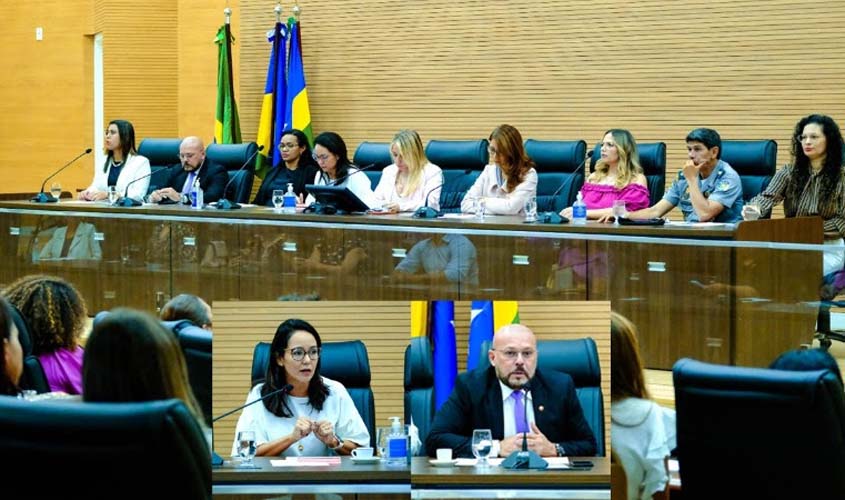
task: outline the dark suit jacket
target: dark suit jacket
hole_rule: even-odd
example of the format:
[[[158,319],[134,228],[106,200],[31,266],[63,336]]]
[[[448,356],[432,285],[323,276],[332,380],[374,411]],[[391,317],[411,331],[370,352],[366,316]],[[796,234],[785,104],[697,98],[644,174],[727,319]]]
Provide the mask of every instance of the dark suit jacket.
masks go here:
[[[283,163],[278,166],[269,170],[266,174],[252,203],[258,205],[272,206],[272,192],[277,189],[286,190],[288,182],[293,183],[294,192],[298,195],[303,194],[303,200],[308,194],[305,189],[305,185],[313,184],[318,168],[315,164],[308,163],[301,165],[293,172],[287,169]]]
[[[207,157],[198,174],[200,185],[203,191],[203,201],[206,203],[217,202],[224,194],[224,189],[229,180],[227,171],[222,165],[212,162]],[[170,187],[174,189],[178,192],[181,192],[189,173],[183,169],[181,163],[171,167],[164,187]]]
[[[427,454],[435,457],[437,448],[452,448],[456,456],[471,457],[471,437],[474,429],[489,428],[494,439],[503,440],[504,425],[502,392],[493,366],[460,374],[450,396],[437,413],[426,441]],[[531,381],[531,385],[535,422],[540,430],[551,442],[562,444],[567,454],[573,456],[591,456],[596,454],[596,443],[594,435],[585,419],[575,391],[574,382],[569,375],[553,371],[543,373],[538,369]]]

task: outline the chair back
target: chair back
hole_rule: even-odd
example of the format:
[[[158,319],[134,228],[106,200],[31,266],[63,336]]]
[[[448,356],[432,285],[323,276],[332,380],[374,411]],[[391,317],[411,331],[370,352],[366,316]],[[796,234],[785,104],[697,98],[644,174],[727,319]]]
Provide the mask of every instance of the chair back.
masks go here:
[[[721,159],[729,164],[740,176],[743,192],[743,198],[746,203],[765,190],[771,181],[776,171],[777,143],[773,140],[731,140],[722,142]]]
[[[190,386],[201,409],[207,425],[211,426],[212,414],[212,345],[213,335],[211,331],[203,329],[188,320],[177,320],[175,321],[161,321],[162,325],[177,337],[186,362]]]
[[[590,337],[581,339],[553,340],[541,340],[537,342],[538,356],[537,368],[543,371],[556,371],[564,373],[571,377],[575,385],[577,396],[585,418],[596,439],[597,451],[597,456],[603,456],[605,440],[604,427],[604,415],[603,396],[601,390],[601,372],[596,344],[594,340]],[[486,367],[490,365],[487,353],[491,346],[491,341],[485,341],[480,349],[478,367]]]
[[[420,441],[425,444],[435,413],[434,382],[431,344],[427,337],[413,337],[405,350],[404,367],[404,415],[406,424],[412,422],[418,429]],[[426,450],[422,446],[418,454],[424,455]]]
[[[10,304],[12,313],[12,320],[17,328],[19,340],[22,348],[23,364],[23,370],[19,384],[20,389],[34,390],[38,393],[45,393],[50,392],[49,384],[40,361],[36,356],[32,354],[32,340],[29,326],[27,322],[16,306]]]
[[[665,192],[666,172],[666,145],[663,141],[653,143],[637,143],[637,149],[640,160],[640,164],[647,181],[647,185],[649,192],[649,201],[650,207],[662,199]],[[601,157],[601,143],[597,143],[594,148],[592,157],[590,161],[590,172],[594,171],[596,163]]]
[[[798,498],[845,498],[845,396],[842,385],[834,374],[827,370],[811,371],[789,371],[708,364],[683,358],[673,368],[677,422],[678,457],[684,498],[717,498],[729,492],[732,497],[777,499]]]
[[[40,480],[9,480],[3,489],[4,496],[10,498],[111,498],[115,497],[211,499],[210,451],[202,429],[182,402],[176,399],[135,403],[91,403],[60,401],[31,402],[9,397],[0,397],[0,453],[9,458],[3,466],[5,478],[32,477],[33,471],[47,471]]]
[[[182,139],[176,138],[144,138],[138,146],[138,154],[145,157],[149,160],[152,174],[150,178],[149,188],[149,192],[164,187],[167,180],[167,170],[170,166],[180,163],[179,153],[179,149]]]
[[[253,142],[238,144],[212,144],[207,147],[206,154],[208,159],[223,166],[228,172],[229,185],[224,195],[226,199],[240,203],[248,203],[252,188],[254,179],[257,145]],[[239,169],[249,160],[248,164],[241,170]]]
[[[584,182],[584,175],[583,164],[586,156],[586,142],[582,140],[574,141],[545,141],[529,139],[525,142],[525,151],[534,162],[538,174],[537,197],[537,212],[559,211],[566,207],[572,206],[580,189]]]
[[[426,156],[430,162],[441,168],[444,178],[444,183],[441,190],[440,202],[441,212],[448,213],[460,212],[460,205],[466,193],[478,177],[488,161],[488,142],[485,138],[478,140],[459,141],[443,140],[430,140],[426,147]]]
[[[320,358],[320,374],[340,383],[346,388],[370,434],[371,440],[375,440],[375,413],[373,392],[370,386],[371,380],[370,368],[366,346],[359,340],[336,342],[323,342]],[[251,378],[251,387],[264,382],[267,368],[270,361],[271,349],[271,344],[267,342],[259,342],[254,348]]]
[[[370,179],[372,189],[376,188],[380,179],[382,170],[387,166],[394,162],[390,153],[390,143],[378,142],[365,142],[359,144],[353,156],[353,163],[357,166],[363,168],[371,165],[375,165],[363,173]]]

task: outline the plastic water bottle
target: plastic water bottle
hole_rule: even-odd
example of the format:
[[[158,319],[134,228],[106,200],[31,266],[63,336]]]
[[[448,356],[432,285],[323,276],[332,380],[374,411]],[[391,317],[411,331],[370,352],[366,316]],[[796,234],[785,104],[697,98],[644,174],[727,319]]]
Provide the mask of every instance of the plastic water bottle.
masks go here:
[[[292,183],[287,183],[287,191],[283,197],[283,213],[290,214],[294,214],[296,211],[296,196],[294,192]]]
[[[582,193],[579,191],[577,195],[576,200],[572,208],[572,224],[582,225],[586,224],[587,218],[587,209],[583,199]]]
[[[191,204],[193,209],[202,209],[204,205],[203,191],[199,183],[199,179],[197,178],[192,187],[191,195]]]
[[[400,417],[390,417],[391,422],[391,429],[387,439],[387,459],[386,466],[406,467],[408,462],[408,436],[405,432],[404,427],[400,421]]]

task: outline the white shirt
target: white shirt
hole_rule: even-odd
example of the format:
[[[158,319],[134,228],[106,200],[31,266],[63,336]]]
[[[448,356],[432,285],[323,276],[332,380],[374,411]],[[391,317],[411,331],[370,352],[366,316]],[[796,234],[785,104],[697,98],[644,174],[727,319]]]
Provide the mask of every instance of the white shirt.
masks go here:
[[[535,169],[530,169],[520,184],[511,192],[506,191],[507,182],[501,169],[496,164],[489,164],[468,191],[461,204],[461,212],[466,213],[473,213],[471,202],[472,198],[486,197],[486,212],[495,215],[515,215],[523,212],[525,203],[530,197],[536,197],[538,177]]]
[[[500,379],[499,383],[502,391],[503,409],[504,424],[503,431],[503,436],[507,438],[516,434],[516,419],[514,413],[515,402],[511,394],[515,390],[502,383]],[[524,403],[527,409],[528,431],[531,432],[531,423],[534,423],[533,397],[530,390],[524,397]]]
[[[286,396],[288,405],[294,416],[286,418],[278,417],[267,410],[261,401],[244,409],[237,424],[231,455],[237,456],[237,433],[244,430],[251,430],[255,432],[257,446],[287,436],[293,431],[298,416],[305,416],[314,421],[326,420],[332,423],[335,433],[341,440],[354,442],[361,446],[369,446],[370,438],[368,431],[345,387],[337,381],[322,377],[323,381],[329,389],[329,394],[323,404],[323,409],[319,412],[309,405],[307,397]],[[281,456],[326,456],[334,453],[312,433],[286,449]],[[262,384],[257,384],[247,396],[246,403],[260,398]]]
[[[389,203],[398,203],[400,212],[412,212],[425,205],[425,197],[428,193],[428,206],[436,210],[440,209],[440,199],[441,189],[444,181],[441,169],[432,163],[427,163],[423,169],[421,180],[422,181],[415,191],[404,197],[396,191],[396,180],[398,173],[398,168],[396,164],[392,164],[384,168],[378,185],[375,190],[376,204],[384,206]]]
[[[149,175],[151,171],[149,160],[145,157],[139,155],[129,154],[118,177],[116,184],[116,188],[121,197],[126,191],[127,185],[132,184],[127,194],[129,198],[140,200],[146,196],[150,180]],[[94,178],[92,184],[86,189],[90,190],[108,191],[108,180],[111,163],[104,173],[102,165],[96,165],[94,171]],[[138,182],[131,183],[135,180]]]
[[[370,208],[377,206],[375,195],[372,190],[370,181],[365,173],[354,173],[360,170],[353,167],[347,171],[347,178],[338,186],[345,186]],[[318,185],[327,185],[326,178],[321,170],[317,170],[313,184]],[[305,200],[305,205],[309,205],[317,201],[310,193]]]
[[[650,500],[655,492],[664,490],[668,479],[664,458],[670,454],[664,424],[664,414],[656,403],[644,399],[628,398],[611,404],[611,442],[626,473],[628,488],[628,498],[632,500]]]

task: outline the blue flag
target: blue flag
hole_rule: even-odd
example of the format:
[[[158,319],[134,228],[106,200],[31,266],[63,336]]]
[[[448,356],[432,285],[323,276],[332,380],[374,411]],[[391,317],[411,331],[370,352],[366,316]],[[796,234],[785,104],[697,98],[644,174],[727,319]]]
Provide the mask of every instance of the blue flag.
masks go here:
[[[453,388],[457,374],[457,363],[456,338],[454,324],[454,303],[450,301],[433,301],[432,308],[431,331],[430,336],[433,346],[433,364],[434,380],[435,410],[439,410],[441,406],[448,398]]]
[[[492,301],[487,300],[485,301],[472,301],[471,310],[471,317],[469,341],[469,346],[467,358],[467,371],[477,368],[482,351],[482,344],[487,341],[492,341],[494,332],[494,309]]]

